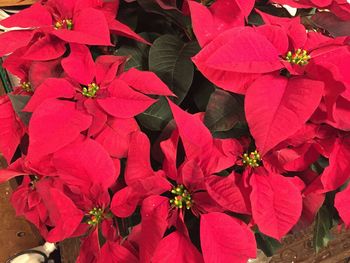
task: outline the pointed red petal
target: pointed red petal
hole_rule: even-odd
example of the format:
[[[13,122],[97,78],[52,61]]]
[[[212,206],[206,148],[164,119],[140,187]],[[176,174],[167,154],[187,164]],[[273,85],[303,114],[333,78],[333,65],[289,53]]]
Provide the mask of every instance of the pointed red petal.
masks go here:
[[[169,139],[160,142],[160,146],[163,154],[164,154],[163,165],[163,169],[166,173],[168,178],[170,178],[174,180],[176,180],[177,176],[177,167],[176,165],[177,151],[179,139],[179,135],[177,130],[174,130],[171,135]]]
[[[95,62],[96,66],[96,82],[98,83],[107,84],[111,83],[116,77],[119,70],[120,71],[121,66],[126,62],[126,57],[122,57],[111,55],[102,55],[97,58]]]
[[[29,43],[33,36],[33,32],[28,30],[15,30],[13,31],[6,32],[0,34],[0,57],[1,57],[8,54],[13,52],[19,48],[26,46]]]
[[[48,210],[50,218],[53,224],[54,228],[50,230],[48,234],[45,238],[48,242],[52,242],[53,243],[58,242],[70,237],[80,224],[84,216],[84,213],[76,207],[72,200],[66,196],[63,192],[45,183],[38,183],[36,186],[37,190],[40,194],[45,205]]]
[[[93,184],[100,185],[106,190],[117,180],[117,176],[113,162],[109,155],[100,144],[87,138],[86,140],[77,142],[69,145],[53,154],[53,161],[59,175],[67,184],[71,184],[81,186],[81,188],[89,190],[89,187]]]
[[[200,71],[206,78],[219,87],[225,90],[236,93],[241,94],[245,94],[248,88],[252,82],[260,76],[260,74],[242,73],[238,72],[226,71],[210,67],[198,61],[196,57],[191,58]]]
[[[246,116],[250,130],[256,142],[257,148],[260,152],[263,155],[276,145],[296,132],[301,128],[311,116],[318,106],[322,97],[323,89],[323,82],[316,81],[304,78],[294,78],[288,79],[284,77],[280,76],[267,75],[255,81],[248,90],[245,99],[245,106]]]
[[[176,231],[163,238],[156,250],[152,259],[152,262],[156,263],[179,262],[191,262],[202,263],[204,262],[202,256],[198,251],[196,247],[192,244],[190,240],[178,231]]]
[[[75,43],[91,45],[100,45],[107,46],[111,45],[110,39],[110,35],[106,18],[102,12],[93,8],[86,8],[76,13],[73,18],[73,30],[62,29],[58,30],[55,30],[51,33],[64,40],[67,42],[71,42]]]
[[[51,15],[44,6],[40,3],[35,3],[30,7],[23,10],[17,13],[12,15],[4,20],[0,21],[0,25],[1,25],[8,28],[15,27],[29,28],[36,27],[47,26],[51,26],[52,24],[52,17]]]
[[[10,164],[12,158],[19,144],[21,139],[24,134],[24,128],[20,121],[18,120],[15,112],[9,99],[7,95],[0,97],[0,151],[5,158],[8,164]]]
[[[95,100],[88,99],[84,101],[84,106],[87,112],[93,117],[91,126],[90,127],[88,132],[88,136],[94,136],[100,132],[106,125],[107,119],[108,119],[107,115],[103,110],[95,101]]]
[[[237,185],[235,181],[235,175],[233,171],[230,176],[224,177],[213,175],[206,177],[206,183],[208,194],[219,204],[225,209],[233,212],[245,214],[250,214],[246,204],[242,193]]]
[[[119,241],[114,242],[110,241],[107,241],[103,246],[101,249],[100,257],[97,263],[110,263],[114,262],[127,263],[139,263],[139,261],[137,257],[128,249],[126,247],[119,244]]]
[[[235,26],[244,26],[244,17],[240,11],[235,1],[227,0],[217,0],[208,8],[202,4],[194,1],[188,1],[189,6],[193,25],[193,29],[201,47],[205,46],[207,44],[218,35],[222,32],[226,30]],[[206,25],[203,27],[203,21],[206,21]]]
[[[81,243],[80,250],[76,263],[77,263],[97,262],[96,261],[98,257],[100,248],[98,234],[98,228],[95,228],[88,236],[81,239]]]
[[[111,20],[109,20],[108,25],[109,23],[109,28],[111,31],[111,33],[115,33],[115,34],[123,36],[134,39],[141,42],[147,44],[151,44],[133,31],[126,25],[114,19]]]
[[[182,165],[180,170],[181,176],[183,178],[176,178],[177,183],[182,183],[189,191],[194,192],[199,190],[203,190],[205,189],[205,185],[203,172],[199,166],[198,165],[196,161],[192,160],[188,160]]]
[[[180,136],[183,142],[187,157],[190,158],[194,158],[202,155],[202,154],[210,152],[213,144],[213,139],[211,133],[199,118],[184,111],[174,103],[169,100],[168,101],[169,104],[179,131]]]
[[[61,101],[54,99],[48,99],[39,106],[33,114],[29,125],[30,143],[29,141],[28,155],[31,155],[33,159],[37,158],[38,159],[43,156],[54,152],[62,148],[79,137],[81,131],[86,130],[91,124],[91,117],[75,109],[75,103],[68,101]],[[43,127],[43,123],[45,123],[45,127]]]
[[[134,182],[138,180],[142,179],[146,177],[152,176],[156,173],[152,169],[150,161],[150,143],[148,137],[144,133],[140,132],[134,132],[131,136],[126,167],[125,174],[125,180],[128,185],[130,185]]]
[[[134,118],[124,119],[115,118],[111,118],[111,119],[107,121],[105,128],[99,133],[95,139],[98,142],[105,148],[112,157],[117,158],[126,158],[128,154],[130,139],[132,133],[139,130],[139,126]]]
[[[336,194],[334,205],[337,210],[339,214],[339,215],[347,227],[349,227],[350,225],[350,212],[349,208],[350,196],[350,189],[349,185],[346,189]]]
[[[59,98],[73,98],[76,92],[74,87],[71,83],[64,79],[49,78],[45,82],[35,89],[35,92],[23,110],[27,112],[34,112],[37,107],[43,102],[48,99]]]
[[[98,104],[109,114],[118,118],[128,118],[133,117],[141,113],[154,103],[157,101],[142,94],[133,90],[124,82],[120,80],[116,79],[109,85],[108,90],[111,96],[104,99],[97,99]]]
[[[77,81],[82,84],[87,85],[93,81],[96,74],[95,65],[91,54],[89,49],[85,45],[77,44],[70,44],[70,52],[71,52],[69,56],[63,59],[61,63],[64,70],[71,78]]]
[[[113,197],[111,204],[111,210],[116,216],[121,217],[129,217],[133,213],[136,208],[143,200],[149,196],[154,195],[159,195],[171,189],[171,184],[162,176],[158,174],[158,175],[148,177],[144,179],[137,181],[131,185],[124,188],[116,193]]]
[[[65,42],[51,35],[46,35],[41,38],[40,38],[28,47],[28,48],[22,58],[24,59],[31,60],[39,60],[43,61],[55,59],[61,57],[65,52],[66,51]]]
[[[325,192],[331,191],[335,190],[344,184],[346,180],[350,178],[350,137],[347,136],[342,138],[338,138],[336,141],[332,151],[329,157],[329,165],[324,170],[321,176],[321,180],[324,187]]]
[[[201,244],[203,255],[205,262],[229,262],[246,263],[249,258],[256,258],[256,244],[253,232],[242,222],[235,218],[229,216],[223,213],[216,213],[212,213],[201,215],[200,228]]]
[[[125,72],[118,78],[124,81],[130,86],[138,91],[139,91],[145,94],[151,94],[169,96],[174,96],[174,95],[169,89],[166,84],[159,79],[155,73],[148,71],[141,71],[135,68],[132,68],[126,72]]]
[[[237,27],[226,31],[217,37],[209,44],[202,49],[194,58],[195,64],[201,66],[201,65],[219,70],[244,73],[262,73],[275,71],[283,67],[279,57],[279,52],[265,36],[256,32],[253,28],[247,27]]]
[[[28,175],[27,172],[24,171],[22,167],[23,165],[23,158],[19,158],[21,159],[18,159],[5,169],[0,170],[0,183],[6,182],[7,181],[17,176],[24,175]]]
[[[169,200],[168,198],[160,196],[150,196],[143,201],[141,211],[142,221],[141,219],[141,224],[140,249],[140,256],[141,262],[151,262],[151,259],[168,226],[168,214],[170,209]]]
[[[289,179],[278,174],[265,174],[253,173],[251,176],[250,183],[252,190],[250,197],[252,208],[253,219],[258,226],[260,231],[265,234],[279,240],[290,231],[291,228],[296,224],[300,217],[302,209],[302,197],[300,191]]]

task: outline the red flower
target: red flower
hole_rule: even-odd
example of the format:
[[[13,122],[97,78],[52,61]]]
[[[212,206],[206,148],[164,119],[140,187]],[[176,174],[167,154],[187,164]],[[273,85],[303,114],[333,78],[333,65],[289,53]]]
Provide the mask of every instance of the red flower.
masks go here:
[[[164,248],[180,241],[181,249],[175,253],[171,253],[166,257],[172,261],[179,259],[190,261],[202,260],[198,252],[192,245],[186,245],[186,254],[183,250],[182,244],[190,243],[187,229],[184,221],[185,211],[190,210],[194,215],[203,219],[209,212],[221,212],[228,210],[240,213],[247,213],[245,202],[233,177],[222,178],[213,174],[231,166],[236,162],[236,157],[240,147],[234,140],[214,140],[208,130],[197,116],[193,116],[183,111],[174,104],[169,102],[178,128],[169,139],[161,143],[161,147],[165,155],[163,171],[154,172],[150,166],[149,155],[150,146],[147,138],[141,132],[133,135],[129,150],[125,176],[127,186],[114,195],[110,209],[118,216],[127,217],[135,210],[136,206],[142,203],[141,213],[142,217],[140,239],[140,257],[147,262],[152,259],[157,262],[163,257]],[[255,257],[254,237],[246,225],[227,216],[219,213],[214,213],[210,216],[214,221],[220,219],[230,221],[230,225],[224,223],[222,232],[217,232],[218,240],[213,253],[209,252],[212,248],[206,245],[207,234],[201,234],[202,249],[205,257],[212,258],[220,258],[224,260],[235,259],[239,262],[244,262],[250,257]],[[221,236],[233,232],[240,232],[240,237],[229,241],[230,246],[235,247],[239,239],[243,247],[246,249],[246,253],[235,253],[224,251],[220,241]],[[179,168],[176,167],[176,159],[179,137],[180,135],[186,154],[186,158]],[[166,229],[171,226],[175,226],[178,231],[162,239]],[[221,150],[229,145],[232,149],[228,154]],[[157,196],[166,192],[170,192],[171,198]],[[209,231],[210,224],[203,224],[204,231]],[[166,180],[165,176],[172,180],[173,186]]]
[[[337,65],[337,61],[346,53],[344,51],[338,56],[337,52],[347,49],[342,38],[334,40],[313,32],[307,33],[299,18],[288,19],[284,18],[276,18],[260,12],[266,24],[255,28],[247,27],[234,27],[223,32],[201,50],[193,59],[194,62],[202,73],[211,81],[218,86],[228,91],[245,94],[249,86],[254,80],[258,79],[264,74],[274,74],[282,69],[286,68],[291,75],[300,75],[306,72],[309,77],[315,69],[328,62],[325,58],[332,58],[332,64]]]
[[[119,174],[119,163],[113,162],[106,151],[97,143],[92,140],[77,140],[76,142],[57,152],[40,160],[29,156],[19,159],[5,170],[0,171],[0,180],[4,181],[23,174],[25,178],[22,184],[14,193],[12,201],[18,214],[23,215],[38,227],[42,235],[50,242],[57,242],[72,236],[81,234],[87,228],[81,227],[81,222],[85,213],[88,214],[93,208],[104,209],[109,205],[109,198],[108,189],[116,180]],[[52,228],[50,230],[46,229],[48,225]],[[90,158],[93,153],[94,158]]]
[[[94,62],[87,47],[81,45],[71,44],[71,55],[62,60],[62,65],[69,78],[65,79],[49,79],[36,89],[35,93],[24,110],[34,112],[30,124],[30,131],[32,138],[28,151],[36,148],[37,154],[41,154],[34,144],[37,139],[40,145],[40,138],[44,138],[42,132],[36,134],[36,128],[40,129],[43,118],[48,117],[55,120],[54,129],[49,131],[46,135],[58,140],[49,139],[53,149],[64,146],[65,142],[70,143],[82,131],[88,129],[88,136],[94,136],[109,149],[112,156],[117,157],[125,157],[126,147],[125,143],[120,143],[120,139],[110,140],[104,136],[115,136],[121,134],[126,139],[132,131],[138,130],[137,124],[131,118],[145,110],[157,100],[142,94],[174,95],[161,80],[153,72],[144,72],[133,69],[122,73],[122,65],[125,61],[125,57],[109,56],[101,56]],[[75,123],[66,127],[70,118],[73,122],[74,115],[84,120]],[[60,101],[52,98],[65,98],[74,99],[74,101]],[[55,107],[64,107],[68,106],[62,111],[56,111]],[[44,153],[46,154],[52,152],[49,146]],[[69,109],[73,111],[67,116],[63,116]],[[115,123],[124,125],[114,129]],[[59,132],[68,129],[64,134]],[[114,145],[108,145],[111,141]],[[70,129],[72,134],[68,135]],[[49,99],[51,103],[46,103]]]
[[[21,47],[27,47],[27,51],[24,53],[23,58],[34,60],[48,60],[60,57],[65,53],[65,42],[92,45],[111,45],[110,38],[110,32],[125,35],[146,42],[125,25],[115,20],[117,8],[117,3],[110,4],[88,2],[81,0],[76,0],[62,3],[62,1],[56,0],[50,0],[46,1],[41,1],[22,11],[0,22],[3,27],[22,27],[28,29],[12,31],[1,34],[0,57],[14,51]]]
[[[0,171],[0,177],[2,182],[17,176],[24,175],[24,179],[22,183],[13,193],[11,200],[17,215],[22,215],[36,226],[39,230],[42,236],[47,240],[53,242],[60,241],[72,235],[74,231],[82,219],[83,215],[81,212],[76,212],[73,202],[63,194],[62,190],[63,186],[61,181],[47,176],[56,174],[52,166],[49,159],[45,159],[38,163],[32,163],[30,158],[22,157],[12,164],[6,169]],[[70,218],[70,222],[67,224],[62,220],[60,216]],[[51,226],[51,230],[48,230],[47,226]]]

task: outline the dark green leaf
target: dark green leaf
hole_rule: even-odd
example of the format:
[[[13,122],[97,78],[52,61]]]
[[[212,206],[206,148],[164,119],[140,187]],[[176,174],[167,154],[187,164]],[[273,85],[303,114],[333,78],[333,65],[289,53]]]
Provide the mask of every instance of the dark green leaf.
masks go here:
[[[333,13],[327,12],[319,12],[312,16],[311,21],[318,27],[327,30],[331,35],[335,37],[344,36],[349,36],[350,34],[350,21],[344,21],[340,19],[335,15]]]
[[[178,104],[182,102],[188,92],[193,80],[194,68],[191,58],[193,56],[198,52],[198,46],[197,42],[184,43],[183,41],[172,35],[163,35],[155,40],[150,50],[149,57],[149,69],[157,74],[169,87],[177,96],[174,101]]]
[[[125,66],[125,70],[127,70],[131,68],[136,68],[140,70],[147,70],[148,68],[148,54],[150,47],[150,46],[143,43],[139,42],[132,41],[130,44],[126,45],[122,45],[120,48],[116,50],[114,54],[118,56],[125,56],[130,57]],[[153,41],[154,36],[150,34],[144,33],[140,33],[139,35],[145,39],[151,42]]]
[[[203,79],[198,80],[195,75],[193,86],[194,87],[193,98],[194,102],[198,109],[202,112],[206,111],[207,105],[209,101],[211,95],[215,90],[215,85],[203,77],[202,76]]]
[[[281,243],[274,239],[265,235],[262,233],[258,231],[255,234],[255,236],[257,243],[258,248],[262,250],[268,258],[274,255],[277,250],[281,247]]]
[[[210,97],[207,107],[204,120],[205,124],[212,132],[221,131],[227,131],[233,128],[238,121],[244,120],[244,113],[243,98],[237,95],[232,95],[228,92],[224,91],[220,89],[216,89],[214,93]]]
[[[162,130],[172,118],[172,115],[170,109],[166,100],[164,97],[161,97],[158,102],[157,102],[150,107],[144,112],[140,114],[137,116],[137,120],[145,127],[150,130],[157,131]]]
[[[243,136],[247,136],[249,134],[249,130],[248,126],[246,122],[238,122],[234,127],[234,128],[228,131],[223,131],[213,132],[213,137],[222,139],[233,138],[239,138]]]
[[[27,124],[28,126],[31,115],[31,113],[22,111],[28,102],[30,100],[31,96],[17,95],[12,94],[8,94],[15,112],[26,126]]]
[[[330,233],[330,229],[332,225],[332,220],[329,212],[327,208],[323,206],[324,207],[321,207],[317,214],[315,222],[315,224],[313,236],[313,244],[316,251],[317,252],[322,248],[326,246],[330,240],[331,238]]]

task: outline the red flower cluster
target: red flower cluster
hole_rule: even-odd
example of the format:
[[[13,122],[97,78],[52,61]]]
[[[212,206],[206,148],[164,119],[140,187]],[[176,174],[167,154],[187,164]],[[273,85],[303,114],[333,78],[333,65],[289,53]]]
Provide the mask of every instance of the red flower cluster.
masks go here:
[[[198,111],[185,112],[186,103],[175,105],[178,90],[169,88],[155,73],[134,68],[125,69],[130,57],[112,55],[108,50],[113,48],[111,33],[131,38],[145,44],[149,43],[116,19],[120,1],[84,0],[42,0],[28,8],[0,22],[4,27],[23,27],[0,35],[0,56],[8,55],[2,66],[21,79],[20,86],[0,99],[0,151],[10,166],[0,172],[0,183],[15,177],[21,182],[10,199],[17,213],[33,223],[48,242],[59,242],[72,237],[81,237],[81,249],[77,262],[243,262],[256,257],[256,233],[280,240],[292,230],[311,224],[329,192],[335,193],[334,205],[346,226],[350,226],[350,187],[345,187],[350,178],[350,79],[347,71],[350,67],[350,47],[348,37],[334,38],[304,26],[299,17],[290,18],[273,16],[254,9],[255,1],[230,0],[202,1],[184,1],[181,12],[172,1],[155,0],[159,13],[182,15],[190,13],[193,29],[201,49],[192,59],[200,72],[219,88],[229,92],[244,95],[244,112],[249,131],[242,136],[214,136],[205,124],[205,113]],[[174,118],[155,136],[134,118],[156,105],[162,98]],[[318,7],[346,13],[350,5],[344,1],[272,1],[301,8]],[[248,17],[252,12],[261,17],[264,23],[258,26],[247,25]]]
[[[280,4],[287,5],[298,8],[315,8],[328,9],[330,10],[340,18],[344,20],[349,20],[350,18],[350,9],[349,2],[346,0],[273,0],[272,2]]]

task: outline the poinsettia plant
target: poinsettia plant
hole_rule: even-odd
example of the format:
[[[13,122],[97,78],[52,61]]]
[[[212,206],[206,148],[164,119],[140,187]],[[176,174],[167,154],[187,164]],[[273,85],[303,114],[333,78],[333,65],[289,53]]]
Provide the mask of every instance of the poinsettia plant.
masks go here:
[[[0,22],[8,31],[0,34],[0,55],[5,69],[20,79],[19,85],[0,99],[0,150],[9,167],[0,171],[0,183],[12,179],[18,182],[10,200],[17,214],[24,217],[37,227],[44,239],[50,242],[61,242],[69,238],[79,238],[81,246],[77,262],[243,262],[256,257],[258,247],[270,257],[285,236],[314,224],[314,247],[318,250],[329,241],[329,230],[334,226],[350,226],[349,192],[350,166],[350,29],[350,3],[339,0],[272,1],[234,0],[113,0],[42,0]]]

